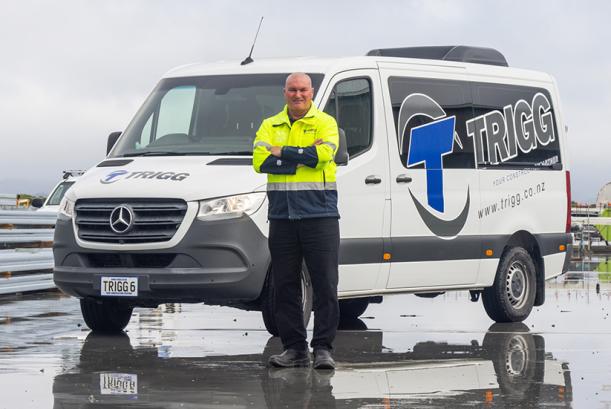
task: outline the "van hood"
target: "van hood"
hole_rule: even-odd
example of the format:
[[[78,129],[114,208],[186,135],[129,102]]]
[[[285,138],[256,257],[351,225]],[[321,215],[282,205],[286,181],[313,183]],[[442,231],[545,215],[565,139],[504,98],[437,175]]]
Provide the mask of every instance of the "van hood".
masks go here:
[[[173,157],[152,157],[117,159],[106,160],[97,166],[88,170],[68,192],[70,197],[75,199],[86,198],[161,198],[179,198],[190,201],[265,190],[266,176],[255,172],[252,166],[250,157],[185,156]]]

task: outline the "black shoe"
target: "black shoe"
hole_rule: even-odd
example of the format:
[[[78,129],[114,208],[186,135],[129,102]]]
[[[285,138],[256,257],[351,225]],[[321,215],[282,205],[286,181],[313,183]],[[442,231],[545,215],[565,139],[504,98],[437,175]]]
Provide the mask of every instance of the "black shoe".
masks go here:
[[[326,349],[314,349],[314,369],[326,369],[331,370],[335,369],[335,362],[330,351]]]
[[[281,354],[277,355],[273,355],[270,357],[268,362],[270,366],[275,367],[281,368],[302,367],[306,367],[310,365],[310,361],[309,352],[306,350],[287,349]]]

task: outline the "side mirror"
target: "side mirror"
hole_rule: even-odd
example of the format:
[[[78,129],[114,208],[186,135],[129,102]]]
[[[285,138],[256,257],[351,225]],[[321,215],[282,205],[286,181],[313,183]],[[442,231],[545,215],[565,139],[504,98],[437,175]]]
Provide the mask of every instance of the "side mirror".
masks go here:
[[[118,132],[113,132],[109,134],[107,141],[107,147],[106,154],[108,155],[114,146],[121,135],[123,133],[120,131],[116,131]]]
[[[346,135],[343,129],[339,128],[339,145],[334,159],[335,163],[339,166],[344,166],[348,164],[349,159],[349,155],[347,149]]]
[[[44,200],[40,198],[35,198],[31,200],[30,206],[36,208],[40,208],[43,206],[44,202]]]

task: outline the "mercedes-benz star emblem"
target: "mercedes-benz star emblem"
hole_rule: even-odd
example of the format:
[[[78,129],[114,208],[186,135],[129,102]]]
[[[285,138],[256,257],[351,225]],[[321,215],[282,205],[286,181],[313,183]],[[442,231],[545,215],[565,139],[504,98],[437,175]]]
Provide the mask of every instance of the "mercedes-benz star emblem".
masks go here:
[[[132,226],[133,221],[134,217],[132,210],[126,205],[120,205],[113,209],[110,215],[110,226],[113,231],[118,234],[122,234],[128,232]]]

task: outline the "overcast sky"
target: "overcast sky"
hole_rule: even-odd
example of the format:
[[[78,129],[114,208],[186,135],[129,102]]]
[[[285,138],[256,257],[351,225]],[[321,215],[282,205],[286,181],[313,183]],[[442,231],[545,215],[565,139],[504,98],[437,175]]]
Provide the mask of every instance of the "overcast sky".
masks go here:
[[[593,202],[600,187],[611,180],[611,133],[606,121],[611,115],[611,29],[608,21],[611,14],[611,1],[488,1],[484,0],[452,1],[278,1],[157,1],[153,0],[53,1],[3,0],[0,16],[0,193],[46,193],[59,178],[63,169],[85,169],[104,158],[107,134],[123,129],[160,77],[172,67],[196,61],[241,60],[247,55],[261,14],[266,17],[254,53],[254,59],[284,56],[335,56],[362,55],[372,48],[427,45],[472,45],[497,48],[506,56],[511,66],[548,72],[558,80],[565,121],[569,128],[569,146],[574,199]]]

